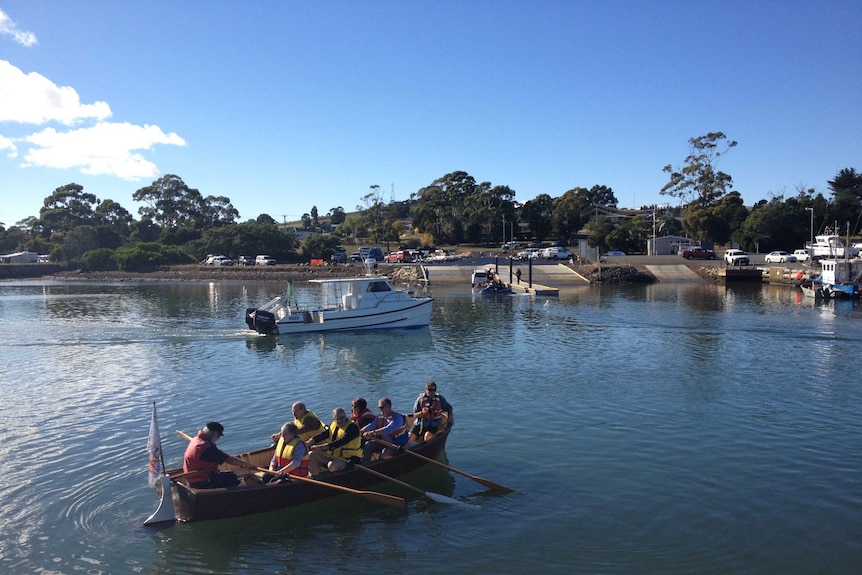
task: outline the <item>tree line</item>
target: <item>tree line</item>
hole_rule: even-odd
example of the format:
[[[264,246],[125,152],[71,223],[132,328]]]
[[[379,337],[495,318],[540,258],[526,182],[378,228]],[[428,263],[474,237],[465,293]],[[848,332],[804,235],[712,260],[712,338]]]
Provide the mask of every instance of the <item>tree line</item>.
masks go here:
[[[828,183],[831,198],[800,186],[791,198],[778,195],[746,207],[730,176],[717,168],[719,159],[738,145],[719,131],[689,140],[690,152],[680,167],[664,166],[669,180],[660,193],[678,199],[677,206],[641,206],[640,214],[612,223],[610,216],[619,204],[610,186],[574,187],[555,198],[545,193],[523,203],[515,201],[516,191],[507,186],[478,181],[465,171],[450,172],[412,194],[407,201],[386,202],[375,185],[351,214],[338,205],[321,217],[316,206],[302,216],[301,227],[323,231],[300,243],[291,231],[266,214],[238,223],[239,214],[227,196],[205,196],[174,174],[166,175],[133,193],[132,199],[143,204],[136,218],[119,203],[109,199],[101,201],[74,182],[60,187],[44,199],[38,217],[30,217],[8,228],[0,223],[0,252],[27,251],[50,254],[53,261],[95,269],[143,269],[160,265],[201,261],[208,254],[270,254],[280,261],[306,261],[310,258],[328,258],[340,243],[420,246],[463,244],[493,246],[509,239],[562,239],[572,241],[586,233],[591,246],[635,253],[644,252],[647,240],[655,235],[685,235],[695,240],[723,245],[733,242],[747,250],[791,249],[804,244],[812,230],[832,228],[857,230],[862,209],[862,176],[852,168],[844,168]]]

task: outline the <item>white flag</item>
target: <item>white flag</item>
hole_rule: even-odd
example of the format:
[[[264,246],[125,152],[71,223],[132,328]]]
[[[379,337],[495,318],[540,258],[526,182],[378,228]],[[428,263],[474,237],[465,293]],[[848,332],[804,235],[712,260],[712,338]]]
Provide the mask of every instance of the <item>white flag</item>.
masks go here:
[[[153,408],[148,440],[147,449],[149,454],[148,477],[148,485],[151,487],[161,486],[159,478],[163,471],[162,466],[162,457],[160,436],[157,419],[155,402],[153,402]]]

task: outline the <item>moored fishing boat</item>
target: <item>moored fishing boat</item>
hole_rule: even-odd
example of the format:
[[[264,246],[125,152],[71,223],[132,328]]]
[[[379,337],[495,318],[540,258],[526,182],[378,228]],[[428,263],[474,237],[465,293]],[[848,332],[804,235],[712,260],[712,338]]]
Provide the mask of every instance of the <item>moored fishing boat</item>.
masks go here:
[[[862,260],[842,258],[829,258],[821,260],[821,273],[802,281],[799,286],[805,296],[818,299],[858,298],[860,294],[859,285],[862,278]]]
[[[241,485],[233,488],[201,489],[192,488],[180,477],[170,481],[175,516],[176,520],[185,522],[229,518],[283,509],[339,495],[352,490],[358,495],[391,497],[381,493],[365,491],[357,491],[382,482],[380,477],[354,467],[332,473],[325,473],[308,480],[293,478],[283,481],[263,483],[258,475],[253,474],[247,469],[222,464],[222,469],[236,472],[242,479]],[[396,477],[418,469],[429,463],[422,458],[436,459],[444,449],[449,431],[448,427],[430,441],[418,443],[410,448],[410,453],[404,450],[393,457],[380,459],[367,464],[366,468],[391,477]],[[236,456],[259,467],[268,468],[274,448],[267,448]],[[181,468],[168,470],[167,476],[178,476],[183,473]]]
[[[429,325],[433,299],[429,296],[417,297],[410,293],[395,289],[386,277],[377,276],[333,279],[313,279],[308,282],[317,288],[316,304],[309,306],[300,306],[293,292],[293,285],[290,281],[286,296],[278,296],[259,308],[246,308],[245,320],[249,328],[263,334],[297,334],[302,333],[424,327]]]

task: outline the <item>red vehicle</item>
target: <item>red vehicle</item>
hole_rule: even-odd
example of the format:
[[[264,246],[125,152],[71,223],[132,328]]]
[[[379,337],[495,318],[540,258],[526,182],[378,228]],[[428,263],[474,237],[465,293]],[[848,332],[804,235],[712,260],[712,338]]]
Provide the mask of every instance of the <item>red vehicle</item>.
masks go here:
[[[390,263],[402,263],[411,262],[412,258],[411,254],[407,251],[394,251],[387,254],[384,258],[385,262]]]
[[[703,259],[714,260],[716,259],[716,255],[714,251],[699,247],[691,247],[680,252],[681,257],[691,260],[692,259]]]

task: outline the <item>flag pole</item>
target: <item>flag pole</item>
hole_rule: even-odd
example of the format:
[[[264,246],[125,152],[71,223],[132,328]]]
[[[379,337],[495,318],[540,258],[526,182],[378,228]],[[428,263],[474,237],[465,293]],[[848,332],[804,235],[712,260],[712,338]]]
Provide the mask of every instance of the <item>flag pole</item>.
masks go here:
[[[161,444],[156,412],[156,405],[154,400],[148,443],[149,461],[149,483],[151,487],[155,484],[157,473],[161,472],[160,482],[161,499],[157,510],[148,518],[144,521],[143,525],[148,526],[156,524],[175,521],[175,514],[172,497],[170,479],[166,471]]]

